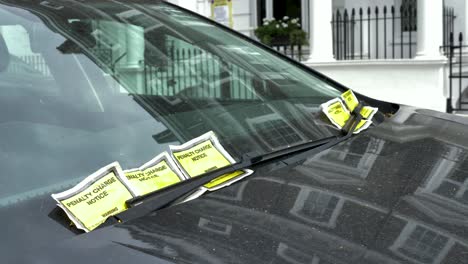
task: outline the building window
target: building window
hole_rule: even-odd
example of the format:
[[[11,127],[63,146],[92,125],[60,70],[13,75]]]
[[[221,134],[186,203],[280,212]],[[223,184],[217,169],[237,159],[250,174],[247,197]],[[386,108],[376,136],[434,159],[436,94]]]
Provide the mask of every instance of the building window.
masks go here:
[[[300,250],[293,248],[286,244],[281,242],[278,246],[277,250],[277,254],[283,261],[284,259],[284,263],[297,264],[305,263],[316,264],[331,264],[328,262],[323,261],[316,255],[310,255]]]
[[[337,205],[339,200],[338,198],[330,195],[318,192],[310,192],[305,201],[304,200],[304,205],[301,211],[301,214],[307,217],[316,221],[324,222],[328,222],[331,217],[333,212]]]
[[[297,18],[302,19],[302,0],[257,0],[257,11],[258,25],[263,25],[263,18],[267,18],[268,14],[272,14],[274,19],[282,19],[286,16],[290,18]],[[271,1],[272,5],[266,4]]]
[[[230,235],[232,230],[232,226],[231,224],[223,223],[218,221],[218,222],[214,220],[201,217],[198,224],[199,228],[204,230],[218,234],[223,235],[229,236]]]
[[[435,260],[440,259],[445,255],[450,247],[449,240],[448,238],[425,227],[409,223],[404,229],[394,244],[391,248],[395,253],[403,257],[416,261],[418,263],[431,264],[435,262],[440,263]]]
[[[273,10],[274,18],[279,19],[281,19],[286,16],[290,18],[301,18],[301,0],[274,0],[273,3]]]
[[[266,18],[267,18],[267,11],[266,0],[257,0],[257,25],[263,25],[263,19]]]
[[[344,203],[344,201],[338,197],[328,193],[317,190],[302,188],[297,197],[296,201],[293,207],[290,212],[294,215],[306,221],[320,225],[331,227],[334,227],[338,216]]]
[[[455,201],[462,204],[468,206],[468,152],[457,147],[449,147],[442,156],[447,162],[453,165],[444,167],[445,175],[441,175],[439,174],[433,177],[439,177],[441,181],[433,188],[433,192],[436,194]],[[441,163],[437,163],[440,165],[437,167],[443,167],[445,163]]]
[[[416,31],[417,29],[417,16],[416,18],[417,12],[416,13],[417,7],[417,0],[402,0],[401,5],[402,9],[401,18],[401,30],[404,32]]]

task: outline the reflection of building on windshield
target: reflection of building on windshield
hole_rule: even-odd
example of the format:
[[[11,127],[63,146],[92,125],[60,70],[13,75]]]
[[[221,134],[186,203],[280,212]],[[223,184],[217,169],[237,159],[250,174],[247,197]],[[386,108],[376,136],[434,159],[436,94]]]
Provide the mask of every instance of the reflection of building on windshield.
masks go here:
[[[80,28],[91,27],[89,35],[95,39],[95,46],[87,48],[87,52],[110,68],[111,73],[127,88],[119,90],[124,93],[128,91],[131,93],[164,96],[174,96],[178,94],[194,98],[208,98],[255,99],[256,95],[253,88],[253,75],[235,64],[227,62],[220,57],[194,44],[184,36],[170,29],[153,17],[136,10],[128,10],[115,15],[121,20],[106,21],[94,20],[90,22],[73,20],[69,23],[81,24]],[[75,34],[81,33],[80,42],[84,38],[82,32],[78,30]]]
[[[420,191],[424,193],[432,193],[453,203],[454,202],[460,205],[468,207],[468,151],[453,145],[446,149],[442,156],[435,165],[428,178],[428,180],[424,187]]]
[[[294,215],[306,221],[316,224],[332,228],[336,227],[336,222],[337,218],[340,213],[344,203],[344,199],[341,199],[337,196],[335,196],[326,192],[307,187],[297,186],[301,189],[297,197],[293,207],[290,212]]]
[[[232,224],[225,223],[219,220],[212,219],[208,219],[204,217],[200,217],[198,225],[199,228],[205,230],[209,232],[212,232],[219,235],[230,236],[232,229]]]
[[[327,262],[322,262],[319,257],[315,255],[311,256],[307,254],[306,255],[303,251],[292,248],[285,243],[281,242],[280,242],[277,249],[277,255],[283,260],[287,263],[294,264],[310,263],[311,264],[327,264]]]
[[[414,261],[419,264],[435,264],[442,263],[449,251],[455,243],[454,240],[425,227],[424,226],[409,222],[402,231],[394,243],[390,248],[394,253],[406,259]]]
[[[231,201],[240,201],[242,200],[244,191],[247,184],[246,180],[233,185],[228,188],[224,188],[222,192],[215,192],[210,194],[212,198],[213,197],[219,199]]]
[[[252,130],[254,131],[258,138],[262,140],[270,149],[280,149],[286,146],[291,146],[306,142],[306,137],[302,135],[299,129],[295,128],[287,119],[283,118],[280,114],[273,110],[272,114],[265,115],[257,117],[251,119],[247,119],[247,123]]]
[[[363,180],[367,177],[385,144],[385,140],[372,137],[367,140],[350,140],[324,152],[320,153],[309,159],[302,165],[297,167],[296,170],[304,174],[312,177],[324,183],[335,184],[364,184]]]
[[[0,25],[0,37],[3,38],[10,54],[10,61],[6,72],[19,75],[23,74],[27,74],[33,77],[40,79],[52,78],[51,72],[42,55],[32,50],[30,44],[30,36],[27,30],[21,25]]]
[[[453,145],[447,145],[444,152],[434,165],[432,169],[429,173],[424,184],[416,190],[413,196],[406,197],[406,201],[411,204],[416,208],[435,220],[449,224],[454,224],[468,226],[467,220],[468,214],[468,151],[460,147]]]

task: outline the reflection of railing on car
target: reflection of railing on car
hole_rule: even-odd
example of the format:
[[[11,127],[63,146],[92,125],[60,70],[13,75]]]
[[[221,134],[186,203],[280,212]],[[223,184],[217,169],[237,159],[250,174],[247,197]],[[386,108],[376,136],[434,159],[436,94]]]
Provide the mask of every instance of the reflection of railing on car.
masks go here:
[[[44,76],[48,77],[51,76],[50,70],[49,69],[42,55],[36,54],[34,54],[30,55],[25,55],[17,57],[20,60],[16,63],[13,59],[9,67],[8,72],[13,73],[21,73],[25,71],[21,69],[26,65],[32,68],[35,72],[39,73]]]
[[[197,48],[177,48],[173,46],[169,48],[168,55],[167,53],[169,63],[165,65],[157,65],[151,64],[149,60],[145,62],[145,93],[153,95],[170,96],[181,94],[194,98],[216,98],[246,100],[255,98],[255,94],[252,90],[253,84],[253,75],[240,67],[234,64],[227,62],[212,54],[209,54]]]

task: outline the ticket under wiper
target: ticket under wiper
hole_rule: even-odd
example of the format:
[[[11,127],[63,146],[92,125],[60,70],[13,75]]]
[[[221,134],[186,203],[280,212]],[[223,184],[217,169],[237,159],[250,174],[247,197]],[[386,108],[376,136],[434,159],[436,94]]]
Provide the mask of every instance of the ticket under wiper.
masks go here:
[[[177,183],[186,179],[185,177],[168,153],[166,152],[160,154],[140,167],[135,169],[125,170],[124,173],[133,191],[139,196],[158,190]]]
[[[115,162],[100,169],[86,178],[74,187],[61,193],[51,195],[57,202],[77,228],[90,232],[106,221],[110,217],[119,214],[127,209],[126,201],[135,197],[135,193],[130,189],[129,183],[125,177],[120,165]]]

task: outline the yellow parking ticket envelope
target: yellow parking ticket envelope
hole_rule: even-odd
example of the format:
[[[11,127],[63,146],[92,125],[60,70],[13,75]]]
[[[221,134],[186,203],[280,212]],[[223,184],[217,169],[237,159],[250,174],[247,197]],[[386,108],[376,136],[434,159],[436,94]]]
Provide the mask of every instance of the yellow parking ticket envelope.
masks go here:
[[[235,163],[235,161],[232,156],[228,153],[220,143],[214,132],[211,131],[201,136],[189,141],[182,145],[178,146],[170,146],[171,152],[179,167],[187,178],[195,177],[214,170],[228,166]]]
[[[248,169],[237,171],[236,171],[219,177],[205,185],[203,186],[209,191],[214,191],[228,186],[238,181],[239,181],[253,173],[253,171]]]
[[[354,111],[355,108],[359,105],[359,101],[352,90],[348,90],[348,91],[342,94],[341,97],[347,108],[350,112]]]
[[[108,217],[121,213],[127,209],[126,201],[135,197],[127,181],[119,164],[115,162],[100,169],[86,178],[76,186],[66,191],[56,194],[52,194],[52,197],[58,202],[58,206],[62,208],[76,227],[85,231],[90,232],[106,221]]]
[[[357,126],[356,127],[353,133],[353,134],[357,134],[366,129],[373,123],[371,120],[361,120]]]
[[[247,169],[244,170],[236,171],[219,177],[201,187],[196,191],[191,194],[190,196],[186,197],[182,203],[190,201],[196,199],[201,196],[208,191],[215,191],[224,188],[233,184],[234,183],[239,181],[252,174],[253,174],[253,170]]]
[[[322,112],[326,115],[333,125],[334,124],[337,128],[342,129],[351,116],[350,112],[347,109],[343,103],[339,98],[335,98],[321,105]]]
[[[364,106],[361,110],[361,115],[363,118],[371,120],[378,111],[378,108],[368,106]]]
[[[185,180],[184,176],[168,153],[164,152],[140,167],[141,168],[123,171],[133,191],[139,196],[147,194]]]

